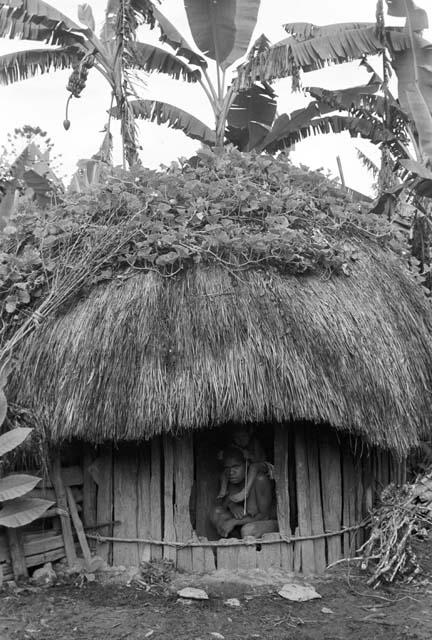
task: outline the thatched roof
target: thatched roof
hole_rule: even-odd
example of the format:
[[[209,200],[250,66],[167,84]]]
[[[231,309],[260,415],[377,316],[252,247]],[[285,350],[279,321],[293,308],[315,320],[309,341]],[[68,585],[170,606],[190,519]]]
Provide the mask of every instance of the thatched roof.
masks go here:
[[[432,347],[430,337],[432,321],[419,287],[401,270],[391,252],[363,243],[350,276],[325,277],[318,275],[288,275],[275,270],[254,269],[235,274],[221,265],[194,266],[169,279],[156,272],[143,272],[101,284],[41,328],[26,341],[20,353],[20,367],[10,389],[22,405],[29,406],[46,423],[54,442],[77,437],[97,443],[106,440],[138,440],[162,433],[205,428],[231,422],[282,422],[301,418],[320,423],[329,423],[339,430],[361,436],[368,442],[403,453],[429,431],[432,418]]]

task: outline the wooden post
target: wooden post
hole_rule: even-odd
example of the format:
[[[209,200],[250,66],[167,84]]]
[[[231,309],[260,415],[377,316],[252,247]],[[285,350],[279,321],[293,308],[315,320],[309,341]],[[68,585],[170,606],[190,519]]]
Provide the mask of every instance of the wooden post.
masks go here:
[[[274,474],[277,503],[277,515],[280,533],[287,537],[291,537],[290,516],[289,474],[288,430],[286,425],[276,425],[274,436]]]
[[[363,510],[365,516],[368,515],[373,505],[373,491],[372,474],[371,453],[367,452],[366,456],[363,457],[363,489],[364,493],[363,495],[364,503]]]
[[[91,527],[95,525],[97,520],[96,502],[97,486],[91,474],[91,466],[93,462],[93,457],[90,450],[89,445],[85,445],[83,456],[83,519],[85,527]]]
[[[66,487],[66,492],[70,514],[74,525],[83,555],[87,568],[90,569],[91,565],[91,555],[89,547],[86,536],[84,530],[83,525],[78,513],[76,504],[73,495],[71,487]]]
[[[9,549],[13,572],[15,580],[22,578],[28,577],[28,572],[25,557],[21,531],[15,528],[6,528],[7,534]]]
[[[107,445],[102,449],[99,457],[92,466],[97,474],[96,479],[98,485],[97,496],[97,523],[112,523],[114,519],[113,508],[113,470],[112,445]],[[96,551],[98,555],[104,559],[107,563],[112,564],[112,542],[103,542],[96,545]],[[114,525],[110,524],[105,527],[98,529],[99,533],[112,538]]]
[[[358,525],[362,522],[364,516],[363,511],[363,492],[362,469],[362,458],[358,457],[355,464],[355,474],[356,478],[355,480],[356,486],[356,511],[355,524]],[[364,533],[363,529],[359,529],[355,535],[356,546],[358,547],[363,544],[364,538]]]
[[[161,474],[161,438],[152,438],[151,445],[151,468],[150,491],[150,509],[151,515],[150,528],[151,538],[157,540],[162,540],[162,506],[161,493],[162,489]],[[163,548],[159,545],[152,545],[151,556],[151,560],[158,560],[162,558],[163,554]]]
[[[176,538],[174,524],[174,458],[173,437],[164,434],[163,439],[164,463],[164,532],[163,539],[169,541],[174,541]],[[173,547],[166,545],[163,552],[165,559],[176,562],[176,551]]]
[[[355,503],[356,497],[356,484],[354,464],[352,453],[348,450],[344,450],[342,458],[343,493],[343,512],[342,521],[343,527],[350,527],[355,525],[356,521]],[[353,554],[354,548],[352,546],[353,534],[346,533],[343,537],[343,547],[344,557],[349,557]]]
[[[137,538],[138,492],[138,458],[136,445],[123,445],[114,453],[113,476],[114,488],[113,492],[114,504],[114,519],[116,523],[114,527],[114,537]],[[138,543],[131,543],[113,542],[113,565],[137,566],[139,562]]]
[[[138,454],[137,500],[138,515],[137,516],[137,529],[138,537],[143,538],[151,538],[151,501],[150,494],[151,472],[150,445],[146,443],[139,446]],[[140,561],[150,562],[151,558],[151,545],[142,543],[138,545]]]
[[[309,476],[310,494],[311,528],[312,534],[316,535],[324,533],[323,511],[321,495],[321,486],[319,466],[319,459],[317,437],[312,434],[309,429],[306,444]],[[313,544],[314,548],[315,565],[315,569],[318,574],[324,572],[326,565],[325,540],[323,538],[314,540]]]
[[[300,536],[310,536],[312,532],[309,477],[307,460],[306,439],[303,431],[298,426],[295,436],[295,454],[297,495],[298,515],[299,531]],[[312,540],[308,540],[300,543],[301,547],[301,570],[304,575],[309,575],[315,573],[315,568],[314,545]]]
[[[193,532],[190,514],[190,500],[194,476],[193,440],[191,435],[185,435],[174,440],[175,459],[174,470],[175,493],[174,524],[177,542],[186,542],[192,539]],[[177,567],[188,571],[192,571],[192,554],[190,548],[177,548]]]
[[[258,568],[267,570],[272,568],[275,569],[286,568],[281,565],[282,560],[281,553],[281,549],[286,543],[280,541],[279,533],[268,533],[263,535],[263,540],[275,540],[274,544],[263,544],[260,551],[256,551],[257,564]],[[242,563],[240,567],[243,567]]]
[[[239,553],[240,545],[233,545],[229,544],[232,539],[228,538],[229,539],[220,539],[218,544],[217,551],[217,569],[227,569],[234,572],[239,568]]]
[[[57,506],[61,509],[60,518],[66,556],[69,567],[76,565],[77,559],[72,530],[71,522],[69,517],[68,502],[62,477],[60,455],[58,452],[55,458],[54,458],[51,470],[51,479],[55,491]]]
[[[340,452],[340,448],[336,438],[328,433],[328,438],[322,439],[320,445],[320,459],[324,524],[326,532],[339,531],[342,527],[342,486]],[[329,565],[341,558],[341,540],[340,536],[327,537],[327,561]]]

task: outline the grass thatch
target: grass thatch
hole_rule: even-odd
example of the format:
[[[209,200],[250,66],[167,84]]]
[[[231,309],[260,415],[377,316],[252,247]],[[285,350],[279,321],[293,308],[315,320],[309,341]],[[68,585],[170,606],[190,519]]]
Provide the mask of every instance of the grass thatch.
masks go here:
[[[432,326],[420,289],[403,273],[390,252],[364,244],[350,277],[293,276],[270,270],[250,270],[237,275],[217,265],[197,266],[169,279],[150,271],[100,285],[25,341],[19,355],[20,363],[9,393],[34,411],[49,426],[53,441],[78,437],[92,442],[146,439],[156,434],[220,425],[227,422],[282,422],[297,418],[329,423],[340,430],[361,436],[368,442],[403,453],[429,430],[432,418],[432,347],[430,337]]]

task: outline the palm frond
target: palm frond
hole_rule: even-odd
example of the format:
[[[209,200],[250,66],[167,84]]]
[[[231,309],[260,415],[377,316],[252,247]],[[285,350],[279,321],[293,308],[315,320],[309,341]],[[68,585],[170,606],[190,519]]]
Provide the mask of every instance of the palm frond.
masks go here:
[[[300,69],[307,72],[322,68],[328,64],[339,64],[356,59],[360,59],[365,55],[377,54],[383,50],[383,44],[380,38],[375,34],[375,27],[367,23],[363,28],[347,29],[301,41],[292,36],[274,45],[266,52],[260,54],[238,67],[238,76],[235,82],[235,89],[244,90],[256,81],[268,81],[293,75]],[[393,52],[402,51],[410,48],[410,42],[408,34],[401,28],[394,27],[386,29],[387,44]]]
[[[261,149],[273,153],[279,150],[284,149],[313,135],[347,132],[353,137],[361,137],[367,139],[376,144],[383,142],[391,142],[394,136],[383,128],[380,121],[372,119],[368,120],[350,116],[333,115],[311,119],[302,118],[300,109],[290,117],[286,114],[281,115],[276,121],[270,133],[261,145]]]
[[[160,30],[160,40],[173,48],[178,56],[184,57],[189,63],[203,68],[207,68],[207,62],[194,48],[168,19],[157,8],[150,0],[130,0],[130,4],[136,13],[141,16],[142,20],[148,24],[152,28],[157,24]]]
[[[374,178],[377,178],[378,175],[380,170],[378,166],[372,161],[373,160],[357,147],[356,148],[357,155],[363,166],[365,166],[371,172]]]
[[[195,82],[199,81],[201,77],[201,73],[199,69],[193,69],[185,62],[169,52],[159,47],[145,43],[137,42],[130,42],[128,45],[128,67],[133,68],[141,69],[147,72],[156,72],[165,74],[176,79],[182,79],[188,82]]]
[[[317,37],[333,35],[342,31],[349,31],[357,29],[361,29],[367,26],[374,26],[374,23],[336,23],[328,25],[318,26],[311,23],[301,22],[284,24],[283,27],[288,34],[298,41],[302,41]]]
[[[39,41],[65,46],[79,42],[83,42],[84,36],[88,29],[77,24],[52,6],[42,0],[9,0],[0,2],[0,37],[12,39],[16,38]]]
[[[7,85],[55,70],[61,70],[71,67],[79,61],[79,48],[68,47],[70,48],[50,49],[35,49],[16,52],[0,56],[0,85]]]
[[[182,130],[188,137],[198,140],[208,145],[215,145],[215,132],[197,118],[189,113],[170,104],[162,102],[149,100],[135,100],[128,103],[132,111],[135,118],[141,118],[159,124],[167,124],[170,128]],[[118,118],[120,114],[119,110],[116,106],[111,112],[114,117]]]

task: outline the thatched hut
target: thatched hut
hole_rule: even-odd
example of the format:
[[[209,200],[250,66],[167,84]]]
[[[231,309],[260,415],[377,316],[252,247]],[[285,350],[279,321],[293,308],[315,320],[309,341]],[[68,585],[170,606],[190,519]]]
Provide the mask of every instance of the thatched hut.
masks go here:
[[[198,570],[214,567],[282,567],[306,572],[319,571],[343,555],[348,555],[361,539],[360,526],[380,489],[389,482],[404,480],[404,456],[430,430],[432,377],[431,318],[423,294],[390,250],[357,237],[349,273],[330,276],[319,269],[301,274],[257,264],[238,271],[221,261],[193,264],[168,278],[155,270],[134,271],[92,286],[58,312],[25,341],[19,353],[19,368],[10,388],[14,398],[35,412],[53,444],[61,448],[64,464],[74,455],[84,471],[84,525],[100,527],[96,551],[114,564],[136,564],[143,559],[171,558],[182,568]],[[208,510],[217,493],[220,472],[216,456],[234,424],[253,425],[274,467],[279,532],[258,540],[219,540],[208,520]]]

